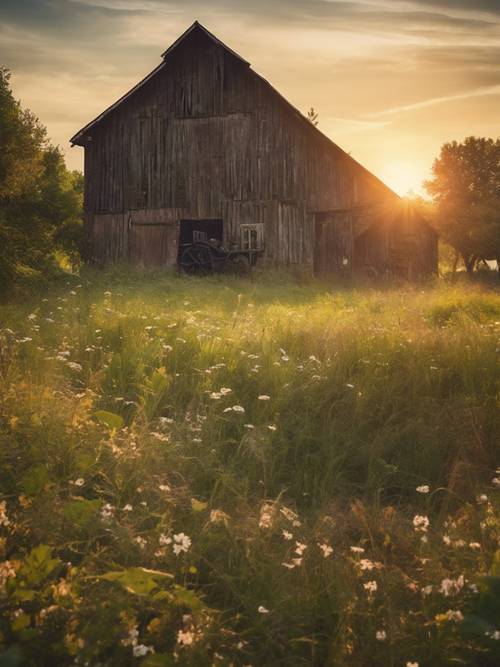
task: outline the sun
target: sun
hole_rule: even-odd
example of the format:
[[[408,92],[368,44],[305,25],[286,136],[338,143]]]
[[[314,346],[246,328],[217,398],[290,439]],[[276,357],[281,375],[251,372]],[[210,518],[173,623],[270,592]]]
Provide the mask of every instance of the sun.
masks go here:
[[[396,161],[388,163],[381,171],[380,174],[381,179],[398,194],[403,197],[411,192],[418,194],[423,194],[422,183],[425,177],[422,173],[418,166],[409,162],[401,161]]]

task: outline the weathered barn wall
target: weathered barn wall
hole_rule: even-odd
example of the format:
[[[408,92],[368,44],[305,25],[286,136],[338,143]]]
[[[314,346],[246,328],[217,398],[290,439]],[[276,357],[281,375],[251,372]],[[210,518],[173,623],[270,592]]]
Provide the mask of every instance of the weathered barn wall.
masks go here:
[[[257,223],[264,225],[265,261],[278,264],[301,264],[312,267],[314,261],[315,213],[357,209],[368,203],[380,207],[398,199],[391,191],[312,126],[242,60],[215,41],[202,29],[197,29],[167,55],[164,67],[93,127],[80,141],[85,147],[85,207],[93,240],[92,255],[99,261],[121,258],[144,263],[175,263],[177,249],[166,245],[172,243],[173,233],[156,229],[140,230],[130,224],[129,213],[145,209],[163,225],[172,224],[182,219],[223,219],[225,245],[240,245],[241,225]],[[148,250],[150,243],[164,249]]]

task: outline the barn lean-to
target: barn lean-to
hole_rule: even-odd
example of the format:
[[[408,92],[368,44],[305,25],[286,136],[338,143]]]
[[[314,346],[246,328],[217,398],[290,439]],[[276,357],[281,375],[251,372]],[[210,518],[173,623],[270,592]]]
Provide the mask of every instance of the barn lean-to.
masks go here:
[[[85,148],[85,221],[89,243],[88,257],[93,262],[127,261],[148,265],[177,266],[180,243],[218,237],[225,247],[262,248],[262,264],[296,266],[315,273],[364,271],[374,275],[396,274],[411,279],[429,275],[437,269],[437,237],[434,231],[396,194],[316,128],[244,60],[196,21],[162,56],[161,64],[124,96],[73,136],[70,142]]]

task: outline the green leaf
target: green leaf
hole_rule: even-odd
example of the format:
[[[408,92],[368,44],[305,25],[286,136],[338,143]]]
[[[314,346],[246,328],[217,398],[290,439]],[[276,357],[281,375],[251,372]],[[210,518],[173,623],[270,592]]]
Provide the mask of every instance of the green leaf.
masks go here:
[[[167,655],[158,653],[153,655],[149,655],[142,661],[141,666],[144,667],[171,667],[176,664],[173,659],[173,658]]]
[[[36,495],[42,491],[49,478],[47,470],[45,466],[41,464],[30,467],[20,480],[20,485],[24,492],[30,495]]]
[[[179,585],[174,585],[174,596],[175,602],[179,605],[188,607],[191,611],[195,612],[199,612],[206,608],[206,606],[202,600],[191,590],[189,590],[184,587]]]
[[[118,414],[103,410],[101,410],[94,413],[95,418],[102,424],[106,426],[111,430],[116,429],[116,430],[122,428],[124,421],[122,417]]]
[[[161,581],[167,579],[173,579],[173,575],[169,573],[138,567],[132,567],[125,570],[104,573],[100,578],[109,581],[113,581],[124,587],[128,592],[139,595],[148,595],[152,591],[159,586]]]
[[[37,584],[44,580],[61,562],[60,560],[51,558],[52,549],[47,545],[42,544],[32,549],[30,553],[24,560],[19,571],[20,577],[24,578],[29,584]]]
[[[209,503],[200,501],[194,498],[191,498],[191,504],[193,511],[198,512],[200,512],[206,510],[208,506],[208,504]]]
[[[11,625],[11,629],[15,632],[20,631],[30,626],[31,622],[31,618],[28,614],[22,613],[17,616],[12,620]]]
[[[98,499],[90,500],[83,499],[79,500],[70,501],[65,504],[63,509],[64,515],[68,520],[80,527],[86,527],[95,517],[101,506],[101,500]]]

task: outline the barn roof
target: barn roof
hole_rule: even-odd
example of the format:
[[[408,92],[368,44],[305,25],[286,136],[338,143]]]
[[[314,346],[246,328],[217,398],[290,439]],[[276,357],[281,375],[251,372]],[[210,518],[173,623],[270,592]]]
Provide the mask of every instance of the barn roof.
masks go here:
[[[250,68],[250,64],[197,21],[196,21],[165,50],[162,55],[163,61],[145,77],[119,99],[81,129],[69,140],[72,145],[83,145],[85,134],[104,119],[108,115],[135,93],[168,64],[168,56],[195,31],[201,31],[210,39],[244,64],[249,67],[253,75],[259,78],[288,109],[316,135],[329,143],[331,147],[341,154],[347,159],[378,182],[387,192],[398,198],[400,197],[377,177],[341,148],[315,126],[295,107],[263,77]]]

